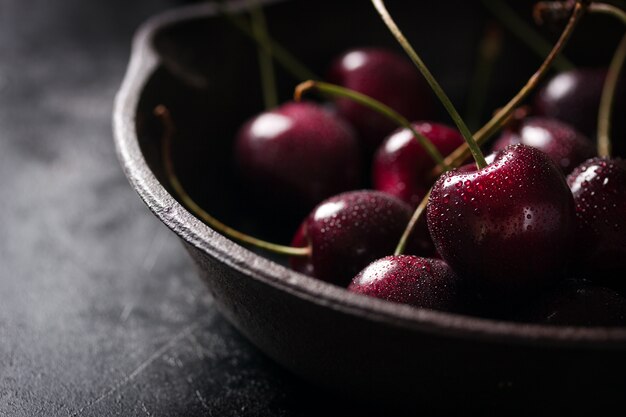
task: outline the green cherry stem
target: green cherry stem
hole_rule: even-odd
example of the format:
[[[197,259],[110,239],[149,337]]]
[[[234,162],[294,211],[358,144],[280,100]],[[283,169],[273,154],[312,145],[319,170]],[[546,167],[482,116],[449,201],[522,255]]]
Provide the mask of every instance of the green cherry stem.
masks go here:
[[[471,132],[446,94],[420,57],[403,34],[387,10],[383,0],[371,0],[373,5],[390,31],[420,71],[449,114],[464,138],[476,162],[478,169],[484,168],[487,164],[483,154],[473,137]],[[440,165],[445,167],[445,164]]]
[[[311,251],[310,247],[296,247],[286,246],[269,242],[253,237],[229,227],[212,216],[196,203],[186,191],[176,174],[171,156],[172,152],[171,142],[176,133],[173,121],[169,111],[164,105],[159,105],[154,110],[154,114],[162,121],[164,128],[164,133],[162,139],[162,156],[165,172],[170,185],[176,195],[188,210],[208,225],[217,231],[239,242],[248,244],[274,253],[291,256],[304,257],[310,255]]]
[[[610,157],[611,153],[611,141],[610,134],[614,99],[616,87],[626,56],[626,35],[624,35],[616,50],[609,66],[602,90],[601,98],[598,115],[597,142],[597,147],[598,155],[602,157]],[[608,14],[622,21],[626,25],[626,12],[618,6],[600,2],[592,2],[589,7],[590,13]]]
[[[503,25],[521,41],[540,57],[544,57],[550,52],[552,45],[547,41],[530,25],[520,18],[508,4],[502,0],[481,0],[486,9],[499,20],[503,23]],[[574,64],[561,54],[556,57],[553,64],[554,68],[558,71],[566,71],[575,68]]]
[[[301,81],[312,79],[320,79],[320,77],[311,71],[292,54],[285,48],[269,35],[263,38],[257,37],[254,32],[245,21],[239,18],[230,11],[226,5],[219,5],[219,13],[224,17],[235,27],[266,51],[273,56],[280,65],[295,78]]]
[[[597,2],[593,1],[589,6],[589,11],[593,13],[606,14],[611,15],[621,20],[626,25],[626,12],[622,9],[614,5],[606,3],[601,2]]]
[[[598,148],[598,155],[601,157],[611,157],[611,145],[610,134],[612,117],[613,105],[616,87],[626,58],[626,35],[624,35],[621,40],[615,52],[608,69],[605,81],[603,86],[598,116],[597,144]]]
[[[569,20],[559,38],[546,58],[535,73],[531,76],[527,82],[516,95],[489,120],[475,135],[476,141],[481,145],[485,142],[499,130],[515,109],[537,86],[543,78],[554,61],[562,49],[563,49],[580,20],[587,10],[588,4],[586,1],[578,0],[575,4]],[[463,144],[449,155],[445,159],[446,164],[453,167],[458,167],[466,160],[470,153],[467,144]],[[432,177],[436,177],[440,175],[442,171],[436,166],[432,173]]]
[[[545,75],[552,64],[569,39],[575,28],[587,9],[587,5],[581,1],[577,1],[567,25],[556,43],[537,71],[532,75],[524,87],[501,109],[497,112],[495,116],[476,133],[477,138],[481,140],[486,140],[492,136],[501,126],[501,125],[521,102],[531,93]]]
[[[265,108],[268,110],[278,106],[278,97],[274,69],[272,58],[272,45],[268,40],[268,31],[265,16],[262,7],[257,0],[248,0],[251,13],[251,25],[255,38],[260,40],[261,43],[269,45],[265,49],[258,44],[257,48],[262,88]]]
[[[399,242],[395,250],[394,255],[400,255],[404,253],[408,239],[412,233],[417,223],[421,217],[425,210],[431,193],[432,189],[430,189],[420,202],[413,214],[406,228],[403,233]]]
[[[441,164],[446,171],[450,168],[445,165],[443,156],[428,138],[417,132],[411,124],[409,120],[388,106],[368,96],[350,89],[334,84],[318,81],[309,80],[296,86],[294,94],[294,100],[300,101],[304,93],[311,90],[315,90],[325,95],[332,97],[337,97],[346,98],[369,108],[386,117],[400,126],[409,129],[420,144],[437,164]]]

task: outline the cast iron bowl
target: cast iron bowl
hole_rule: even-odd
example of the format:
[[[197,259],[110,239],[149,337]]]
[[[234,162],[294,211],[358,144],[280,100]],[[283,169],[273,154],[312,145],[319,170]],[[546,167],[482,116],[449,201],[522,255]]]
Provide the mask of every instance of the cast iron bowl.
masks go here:
[[[214,214],[239,228],[269,237],[287,239],[293,225],[255,208],[238,186],[231,159],[232,139],[238,125],[261,109],[254,45],[219,16],[212,4],[188,6],[150,19],[137,33],[127,74],[116,99],[114,114],[115,141],[121,163],[130,182],[152,212],[182,239],[222,313],[256,346],[275,361],[305,379],[357,399],[367,399],[400,408],[448,413],[480,411],[545,414],[550,412],[582,414],[587,410],[622,410],[626,399],[626,328],[556,327],[497,321],[414,308],[361,296],[290,270],[279,261],[269,259],[220,235],[193,216],[171,195],[164,179],[160,149],[162,127],[152,114],[156,104],[167,104],[178,126],[173,155],[182,181],[192,195]],[[315,68],[322,68],[332,56],[350,46],[376,44],[396,47],[384,27],[365,2],[351,1],[327,3],[334,10],[330,19],[318,1],[271,2],[267,11],[273,34]],[[473,6],[458,6],[460,17],[448,16],[449,27],[465,31],[463,37],[442,33],[435,42],[444,45],[455,41],[460,53],[450,56],[425,49],[426,62],[435,62],[435,70],[452,91],[468,79],[459,69],[469,67],[480,25],[473,17]],[[420,30],[436,30],[427,14],[444,14],[445,2],[433,2],[427,11],[421,10],[422,27],[404,24],[410,38],[419,38]],[[411,16],[412,2],[395,2],[392,9],[399,16]],[[345,19],[358,20],[365,31],[348,30]],[[531,74],[536,61],[528,65],[514,63],[520,73]],[[295,83],[290,80],[280,87],[286,98]]]

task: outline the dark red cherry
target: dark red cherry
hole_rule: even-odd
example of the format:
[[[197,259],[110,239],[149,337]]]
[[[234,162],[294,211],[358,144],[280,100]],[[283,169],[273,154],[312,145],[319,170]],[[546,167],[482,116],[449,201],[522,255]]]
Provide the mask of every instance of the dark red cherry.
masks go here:
[[[580,68],[562,72],[550,79],[538,92],[535,98],[535,110],[538,114],[561,120],[569,124],[590,138],[594,138],[596,134],[599,103],[605,78],[607,72],[606,68]],[[626,149],[626,121],[618,115],[626,113],[626,84],[623,80],[618,83],[613,111],[616,116],[613,123],[614,141],[613,145],[616,152],[623,156]]]
[[[375,189],[391,194],[416,207],[432,184],[429,174],[435,164],[433,160],[415,138],[409,129],[398,129],[388,136],[378,149],[375,155],[373,163],[373,184]],[[464,139],[457,130],[441,124],[428,122],[416,122],[412,124],[416,131],[428,138],[443,156],[447,155],[464,143]]]
[[[389,106],[409,120],[418,120],[427,119],[432,116],[434,107],[432,95],[428,86],[417,69],[405,57],[384,49],[374,48],[361,48],[347,51],[333,61],[328,72],[327,79],[332,82],[367,95]],[[339,114],[352,124],[364,141],[368,150],[372,153],[382,141],[396,126],[385,117],[361,105],[346,99],[337,99],[336,103]]]
[[[283,205],[294,206],[308,210],[323,199],[342,191],[357,188],[360,180],[360,151],[357,139],[351,127],[339,118],[315,104],[288,102],[273,110],[262,113],[248,121],[239,131],[236,141],[236,157],[242,176],[255,190],[258,195],[265,200]]]
[[[501,136],[493,145],[493,151],[497,152],[510,145],[520,143],[537,148],[545,153],[567,174],[584,161],[596,155],[595,145],[589,139],[569,125],[558,120],[544,117],[533,117],[522,120],[520,125],[512,129],[505,130]]]
[[[548,324],[578,326],[626,326],[626,299],[618,293],[611,289],[595,286],[588,282],[581,280],[566,280],[555,289],[540,297],[520,314],[522,320],[527,321]]]
[[[572,234],[575,216],[573,199],[561,170],[542,151],[523,145],[513,145],[497,154],[494,161],[483,169],[472,172],[451,171],[441,176],[435,184],[427,207],[428,226],[437,251],[459,276],[484,293],[505,298],[536,290],[559,279],[569,253],[567,244]]]
[[[389,256],[372,262],[355,277],[348,287],[349,291],[413,306],[448,311],[454,311],[458,309],[458,279],[452,270],[444,261],[407,255]]]
[[[618,158],[614,159],[593,158],[578,166],[567,178],[576,205],[577,227],[577,244],[581,250],[577,254],[578,260],[582,262],[582,268],[588,271],[590,279],[619,289],[626,288],[626,161]]]
[[[309,258],[291,258],[291,267],[299,271],[338,285],[346,286],[357,273],[374,260],[392,254],[412,214],[410,207],[405,203],[384,193],[370,190],[361,190],[340,194],[330,198],[319,204],[303,222],[293,240],[292,245],[299,247],[310,245],[312,253]],[[417,236],[407,247],[407,252],[415,253],[413,248],[419,245]]]

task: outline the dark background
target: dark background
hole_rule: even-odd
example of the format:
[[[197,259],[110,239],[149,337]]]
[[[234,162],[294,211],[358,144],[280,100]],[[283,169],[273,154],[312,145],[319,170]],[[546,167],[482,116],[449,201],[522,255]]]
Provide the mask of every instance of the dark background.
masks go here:
[[[93,416],[114,415],[137,416],[274,416],[367,414],[365,409],[302,383],[269,361],[245,340],[219,315],[177,238],[150,213],[128,185],[115,156],[111,134],[111,114],[114,95],[121,82],[129,56],[132,33],[142,21],[155,13],[181,4],[171,0],[96,1],[72,0],[0,0],[0,416]],[[605,59],[603,55],[586,48],[589,59]],[[496,84],[507,84],[506,74],[497,73]]]
[[[115,155],[111,131],[112,103],[128,62],[132,33],[147,16],[178,4],[172,1],[0,0],[0,416],[151,416],[298,415],[309,408],[295,393],[304,389],[262,356],[219,315],[177,238],[147,210],[125,179]]]

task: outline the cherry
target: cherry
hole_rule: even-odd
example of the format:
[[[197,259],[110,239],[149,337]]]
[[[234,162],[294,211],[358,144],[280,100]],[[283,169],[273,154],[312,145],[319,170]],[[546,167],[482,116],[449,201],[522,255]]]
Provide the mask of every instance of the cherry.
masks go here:
[[[626,288],[626,280],[623,272],[626,267],[626,161],[618,158],[614,159],[593,158],[580,165],[567,177],[567,181],[573,194],[576,206],[577,226],[577,242],[583,248],[578,256],[583,262],[582,267],[591,273],[595,281],[606,283],[619,288]]]
[[[242,127],[237,135],[235,153],[241,174],[263,200],[270,203],[278,201],[283,205],[294,206],[308,210],[325,198],[342,191],[357,188],[360,181],[360,150],[355,134],[349,125],[336,116],[314,104],[304,102],[300,103],[288,102],[271,111],[264,112],[251,119]]]
[[[579,68],[573,70],[562,72],[550,79],[543,88],[538,91],[534,101],[535,111],[539,114],[559,119],[571,125],[589,137],[595,137],[597,129],[598,109],[603,86],[607,72],[607,68]],[[622,81],[618,83],[615,97],[614,114],[626,113],[626,82]],[[626,133],[626,124],[622,118],[615,118],[613,128],[616,138],[625,139]],[[614,143],[615,149],[623,154],[626,149],[626,141],[622,140]]]
[[[520,314],[522,320],[547,324],[579,326],[626,326],[626,298],[611,289],[595,286],[585,280],[566,280],[553,290],[543,295]]]
[[[545,153],[567,174],[583,161],[596,155],[595,146],[591,141],[566,123],[554,119],[543,117],[531,117],[522,121],[519,127],[506,130],[493,145],[493,151],[497,152],[510,145],[520,143],[537,148]]]
[[[457,277],[448,265],[441,260],[424,258],[408,255],[400,255],[398,256],[389,256],[372,262],[354,278],[348,287],[349,291],[383,299],[394,302],[412,305],[412,306],[447,311],[453,311],[458,309],[457,291]]]
[[[412,214],[411,208],[405,203],[385,193],[369,190],[360,190],[340,194],[323,201],[307,216],[296,233],[292,242],[293,247],[310,246],[311,255],[307,258],[297,257],[291,258],[291,266],[296,270],[335,284],[343,286],[347,285],[354,276],[371,262],[393,252]],[[406,248],[412,253],[420,245],[418,236]]]
[[[457,274],[473,286],[486,294],[507,297],[534,291],[559,279],[569,253],[568,241],[572,235],[575,216],[573,199],[562,173],[546,154],[536,149],[522,144],[508,147],[496,155],[495,160],[484,168],[473,172],[450,171],[440,177],[433,187],[427,208],[428,227],[438,252]]]
[[[388,50],[377,48],[361,48],[347,51],[333,61],[328,72],[327,79],[331,82],[361,93],[371,97],[389,106],[411,121],[429,118],[435,112],[432,97],[427,85],[420,74],[415,69],[411,63],[402,56]],[[336,104],[338,113],[353,125],[363,140],[367,149],[372,153],[387,135],[397,126],[383,116],[361,105],[345,99],[337,99]]]
[[[430,156],[414,137],[409,129],[398,129],[387,137],[378,149],[374,157],[373,166],[373,184],[375,189],[391,194],[416,207],[432,184],[429,174],[435,164]],[[464,143],[464,139],[457,130],[441,124],[428,122],[416,122],[412,125],[417,132],[425,136],[443,155],[447,155]]]

